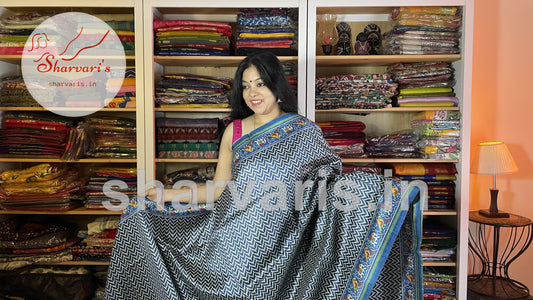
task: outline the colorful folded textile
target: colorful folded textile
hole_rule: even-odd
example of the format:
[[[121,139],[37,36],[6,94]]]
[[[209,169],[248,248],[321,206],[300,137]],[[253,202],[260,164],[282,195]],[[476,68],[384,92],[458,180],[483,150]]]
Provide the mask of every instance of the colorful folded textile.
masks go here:
[[[232,80],[224,77],[195,75],[191,74],[167,74],[162,76],[162,80],[160,81],[156,90],[156,104],[161,105],[166,105],[166,107],[174,107],[173,105],[189,106],[196,105],[224,107],[229,107],[229,100],[228,96],[231,89]]]
[[[278,55],[295,55],[297,52],[297,17],[293,9],[279,8],[244,8],[239,10],[237,17],[237,22],[238,26],[236,36],[235,50],[237,55],[247,55],[252,52],[257,51],[270,51]]]
[[[65,150],[67,139],[68,130],[73,124],[72,120],[62,117],[54,115],[48,115],[44,113],[18,112],[5,112],[3,120],[3,125],[0,131],[0,154],[19,155],[53,156],[57,157],[61,157]]]
[[[157,132],[157,149],[159,158],[201,158],[210,159],[218,157],[218,153],[219,135],[220,131],[218,118],[160,118],[156,120]]]
[[[105,158],[136,158],[136,124],[135,120],[127,118],[99,117],[86,117],[85,121],[93,132],[94,140],[86,153],[88,157]]]
[[[417,145],[416,147],[417,136],[412,133],[408,132],[406,133],[396,133],[367,138],[365,147],[367,156],[370,157],[395,158],[419,158],[420,154]]]
[[[396,94],[397,83],[394,83],[388,74],[367,74],[363,75],[353,74],[347,75],[337,75],[330,77],[317,78],[315,81],[316,88],[315,101],[315,108],[320,109],[353,108],[383,108],[389,106],[392,102],[391,98]]]
[[[230,40],[232,31],[229,23],[225,22],[196,20],[154,20],[153,26],[155,31],[154,48],[155,55],[166,56],[184,56],[229,55],[231,42]]]
[[[449,163],[395,163],[392,165],[394,174],[401,175],[453,175],[457,174],[457,170],[455,164]]]
[[[384,42],[384,54],[455,54],[460,53],[459,44],[460,33],[458,31],[462,21],[460,10],[455,7],[433,7],[429,8],[421,7],[396,7],[391,14],[391,18],[393,21],[393,27],[390,31],[383,34]]]

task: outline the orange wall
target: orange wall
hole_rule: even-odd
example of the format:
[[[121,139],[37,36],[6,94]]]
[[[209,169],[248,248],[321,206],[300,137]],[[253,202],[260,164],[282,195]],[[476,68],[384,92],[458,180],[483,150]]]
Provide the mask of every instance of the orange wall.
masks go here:
[[[497,176],[497,187],[500,191],[498,204],[499,209],[533,219],[533,192],[533,187],[533,0],[476,0],[474,7],[473,76],[472,85],[471,148],[483,141],[502,141],[506,143],[519,168],[517,173]],[[470,210],[489,207],[489,190],[492,186],[492,176],[471,174]],[[512,278],[526,284],[533,292],[533,244],[525,253],[511,265],[510,274]]]

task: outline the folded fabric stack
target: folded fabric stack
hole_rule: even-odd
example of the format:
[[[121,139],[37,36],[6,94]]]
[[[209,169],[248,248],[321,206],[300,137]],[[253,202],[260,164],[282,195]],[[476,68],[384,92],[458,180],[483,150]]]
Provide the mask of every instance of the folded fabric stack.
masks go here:
[[[40,164],[24,169],[6,170],[0,174],[0,208],[14,210],[45,211],[65,211],[82,206],[83,195],[80,191],[85,182],[79,175],[78,170],[68,168],[64,165]]]
[[[85,121],[94,133],[94,140],[90,148],[87,152],[87,156],[97,158],[136,158],[136,120],[125,118],[101,117],[89,117],[85,119]]]
[[[365,145],[366,153],[368,157],[381,158],[419,158],[420,154],[417,145],[416,147],[417,137],[414,133],[407,132],[409,133],[400,133],[386,134],[386,135],[367,138]]]
[[[37,222],[24,219],[21,217],[12,217],[0,221],[0,270],[12,270],[36,263],[51,263],[68,261],[72,261],[72,256],[68,250],[69,247],[80,241],[76,236],[75,226],[61,221],[49,219]]]
[[[110,261],[112,250],[120,219],[120,217],[100,217],[87,224],[87,230],[82,230],[78,231],[78,237],[82,239],[80,243],[70,248],[73,258],[76,261],[86,260],[93,261]]]
[[[413,118],[411,122],[412,129],[418,134],[418,141],[417,145],[424,158],[431,159],[460,159],[460,111],[427,111],[417,113]]]
[[[362,121],[329,121],[327,122],[317,122],[317,125],[322,129],[322,133],[327,142],[340,157],[347,158],[361,157],[364,153],[365,138],[366,136],[363,130],[367,127]]]
[[[0,19],[0,55],[22,55],[25,44],[29,36],[38,25],[51,16],[45,15],[35,12],[29,12],[31,13],[14,15]],[[50,49],[54,46],[53,45],[49,45]]]
[[[282,67],[283,67],[286,78],[290,85],[293,89],[296,94],[297,92],[298,74],[297,69],[298,71],[298,67],[296,63],[292,62],[282,62]]]
[[[449,62],[426,62],[422,63],[400,63],[394,64],[388,67],[387,72],[391,74],[391,78],[399,84],[399,93],[395,100],[395,106],[406,107],[419,106],[440,106],[447,107],[458,106],[459,101],[453,89],[455,83],[454,74],[454,69]]]
[[[167,74],[162,76],[162,79],[159,83],[155,93],[156,97],[155,101],[161,107],[205,108],[224,108],[229,107],[229,93],[231,89],[232,82],[231,78],[212,76],[185,74]]]
[[[391,16],[393,22],[393,26],[392,30],[384,34],[384,53],[396,55],[399,54],[412,54],[416,55],[425,54],[455,54],[460,53],[459,44],[461,20],[461,11],[454,7],[401,7],[393,9]]]
[[[236,55],[241,55],[245,56],[253,52],[260,51],[270,51],[277,55],[282,56],[296,55],[297,51],[297,17],[295,10],[288,8],[241,8],[237,15],[237,22],[238,24],[236,46]]]
[[[456,275],[453,269],[446,267],[423,267],[423,278],[424,300],[455,300],[455,289]]]
[[[420,249],[420,253],[423,261],[453,261],[457,244],[457,238],[456,231],[446,225],[433,221],[424,222],[422,242]]]
[[[383,169],[380,167],[374,166],[354,165],[347,165],[343,164],[342,169],[342,174],[344,174],[354,172],[364,172],[376,174],[381,175],[383,174]]]
[[[209,180],[213,180],[215,173],[215,166],[209,165],[210,166],[203,167],[193,168],[175,171],[164,175],[164,185],[169,188],[173,186],[177,182],[183,180],[188,180],[193,181],[197,183],[204,183]]]
[[[109,93],[114,97],[105,99],[105,107],[112,108],[136,108],[136,80],[135,67],[126,67],[124,75],[122,73],[118,74],[112,71],[109,76],[106,83],[106,88]]]
[[[155,55],[164,56],[226,56],[230,54],[231,39],[232,31],[231,26],[228,22],[195,20],[154,20],[153,24],[155,33]]]
[[[38,156],[52,156],[61,157],[65,151],[68,129],[74,125],[73,121],[57,115],[42,113],[18,112],[5,112],[0,133],[0,154],[4,154]]]
[[[218,158],[219,129],[219,118],[159,118],[156,120],[157,132],[157,149],[159,158]]]
[[[113,207],[117,207],[118,211],[120,205],[127,205],[127,202],[123,203],[119,196],[130,198],[136,195],[137,187],[137,172],[136,168],[110,167],[98,167],[92,169],[86,187],[85,185],[86,194],[85,208],[92,209],[105,209],[103,202],[108,201]],[[122,194],[110,198],[104,194],[104,184],[112,180],[117,180],[126,184],[126,186],[119,186],[115,185],[110,187],[108,190]]]
[[[28,90],[21,75],[16,76],[10,76],[0,79],[0,107],[40,107],[39,103],[35,101],[33,97]]]
[[[388,74],[366,74],[362,75],[354,74],[348,74],[346,75],[337,75],[330,77],[316,78],[315,83],[316,89],[315,93],[316,109],[358,108],[359,109],[376,109],[390,106],[392,102],[391,98],[396,94],[397,83],[394,83]]]
[[[428,209],[453,209],[455,204],[455,183],[457,171],[455,164],[449,163],[426,163],[422,164],[404,163],[393,164],[393,172],[395,176],[402,180],[421,180],[427,183],[428,189]]]
[[[124,49],[125,55],[135,55],[135,37],[134,14],[94,14],[94,16],[105,22],[107,25],[113,29],[120,40]],[[84,23],[83,25],[85,29],[88,24]]]

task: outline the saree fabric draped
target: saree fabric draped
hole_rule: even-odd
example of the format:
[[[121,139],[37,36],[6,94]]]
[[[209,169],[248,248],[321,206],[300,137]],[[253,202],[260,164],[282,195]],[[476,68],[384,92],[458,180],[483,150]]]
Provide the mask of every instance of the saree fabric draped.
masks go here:
[[[159,206],[144,198],[133,199],[122,218],[115,241],[106,288],[106,299],[384,299],[422,299],[421,261],[418,252],[421,228],[416,188],[402,190],[404,185],[380,175],[358,172],[340,175],[341,160],[331,149],[322,136],[319,127],[298,114],[285,114],[237,140],[233,145],[233,178],[211,211],[205,207],[199,210],[179,211],[169,205]],[[407,196],[412,210],[401,209],[400,198]],[[388,186],[392,197],[384,197]]]

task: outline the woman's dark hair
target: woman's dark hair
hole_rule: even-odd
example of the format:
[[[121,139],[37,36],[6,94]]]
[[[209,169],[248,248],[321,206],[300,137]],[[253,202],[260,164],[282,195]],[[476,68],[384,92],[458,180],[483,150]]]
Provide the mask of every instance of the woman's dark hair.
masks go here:
[[[245,70],[252,66],[256,67],[264,83],[280,101],[279,105],[282,111],[287,112],[298,112],[298,105],[296,96],[294,91],[287,80],[283,67],[277,57],[271,52],[265,51],[251,54],[244,59],[239,65],[236,71],[233,83],[230,102],[231,108],[230,118],[235,119],[242,119],[253,114],[253,112],[246,104],[243,97],[242,77]]]

